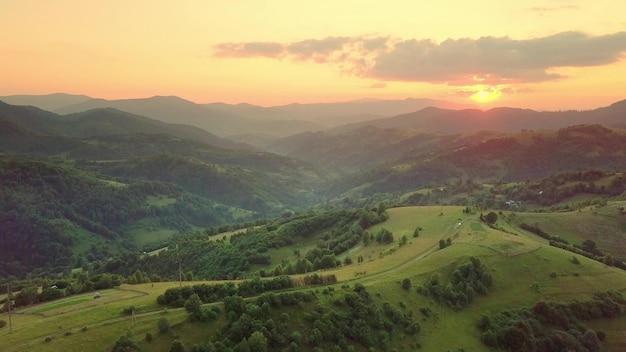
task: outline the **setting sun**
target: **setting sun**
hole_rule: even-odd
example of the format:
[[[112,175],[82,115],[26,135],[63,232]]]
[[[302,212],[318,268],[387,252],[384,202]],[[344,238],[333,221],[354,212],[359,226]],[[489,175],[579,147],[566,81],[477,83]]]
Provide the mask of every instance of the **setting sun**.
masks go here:
[[[491,89],[485,89],[475,92],[477,93],[472,94],[470,98],[475,101],[479,103],[488,103],[493,101],[499,98],[502,94],[500,90],[493,88],[489,88]]]

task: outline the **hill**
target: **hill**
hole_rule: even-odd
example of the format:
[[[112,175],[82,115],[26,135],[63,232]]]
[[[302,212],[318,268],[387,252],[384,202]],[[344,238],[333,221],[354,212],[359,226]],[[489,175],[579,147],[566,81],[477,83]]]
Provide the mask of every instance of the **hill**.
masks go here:
[[[128,113],[111,108],[91,110],[79,113],[62,116],[43,110],[34,107],[9,105],[0,101],[0,121],[6,124],[10,124],[31,135],[68,137],[69,138],[85,138],[99,136],[140,133],[151,134],[167,134],[181,138],[196,141],[223,148],[240,149],[250,149],[247,145],[233,142],[219,137],[199,128],[186,125],[165,123],[145,117]]]
[[[320,129],[319,125],[304,121],[262,121],[244,116],[240,116],[225,110],[212,108],[173,96],[156,96],[151,98],[141,99],[111,100],[93,99],[77,104],[66,106],[54,111],[60,114],[70,114],[100,108],[113,108],[135,114],[149,117],[163,122],[189,125],[198,127],[220,136],[238,135],[252,133],[263,133],[274,136],[283,136],[296,133],[310,129]]]
[[[624,127],[623,117],[626,112],[626,100],[614,103],[610,106],[587,111],[565,111],[553,112],[501,107],[485,111],[474,109],[453,110],[434,107],[428,107],[418,111],[386,118],[367,121],[337,127],[329,131],[335,133],[344,132],[360,128],[364,126],[372,126],[382,128],[415,128],[444,133],[459,133],[483,130],[500,131],[541,130],[553,130],[581,124],[599,124],[611,127]]]
[[[549,245],[499,219],[493,228],[480,221],[478,215],[463,213],[461,207],[404,207],[387,209],[389,220],[368,229],[372,234],[388,228],[396,238],[390,243],[360,243],[349,252],[352,257],[363,257],[364,261],[343,264],[319,274],[240,281],[202,282],[165,283],[123,284],[119,289],[103,290],[101,301],[94,301],[90,294],[19,309],[14,316],[14,334],[0,329],[0,347],[9,351],[35,349],[45,351],[71,348],[78,345],[98,351],[110,350],[117,343],[133,343],[138,350],[168,351],[176,340],[197,350],[263,345],[266,351],[332,349],[336,346],[348,350],[421,350],[426,351],[523,350],[522,346],[537,346],[526,350],[549,351],[583,346],[590,351],[622,351],[623,344],[626,272]],[[321,286],[303,283],[304,278],[332,276],[338,281]],[[403,234],[412,234],[417,226],[423,228],[417,236],[401,245]],[[301,222],[303,218],[283,220],[281,226]],[[296,260],[296,243],[285,251]],[[444,247],[438,246],[437,241],[451,239]],[[320,240],[324,235],[323,231],[311,234]],[[498,334],[494,343],[487,331]],[[195,292],[200,302],[192,305]],[[167,309],[158,303],[172,302]]]
[[[235,105],[220,103],[204,104],[208,107],[259,120],[297,120],[314,121],[323,125],[333,127],[340,125],[379,118],[389,117],[419,110],[428,107],[435,107],[452,109],[457,108],[466,108],[467,106],[441,100],[409,98],[401,100],[389,100],[367,99],[343,102],[331,103],[291,104],[279,106],[263,107],[247,104],[239,104]]]
[[[3,243],[0,266],[0,277],[14,276],[21,277],[33,272],[43,275],[62,273],[96,260],[102,260],[125,249],[137,248],[138,239],[131,235],[130,229],[141,224],[146,227],[156,227],[176,233],[232,222],[235,218],[229,209],[205,198],[195,196],[172,184],[134,180],[119,182],[110,178],[77,169],[67,162],[51,162],[11,156],[0,156],[0,181],[2,189],[0,204],[3,215],[0,219],[0,238]]]
[[[358,188],[363,196],[378,193],[399,192],[455,182],[461,179],[490,182],[496,181],[509,182],[541,179],[553,174],[591,169],[605,170],[609,171],[622,170],[626,167],[624,153],[626,146],[626,133],[622,130],[613,130],[597,125],[581,125],[562,129],[557,131],[535,132],[530,131],[507,134],[480,133],[474,134],[438,137],[419,148],[405,147],[399,140],[394,140],[394,146],[404,148],[394,153],[405,155],[395,160],[389,160],[386,164],[372,165],[362,164],[361,168],[368,171],[348,176],[336,183],[329,191],[335,194]],[[348,149],[353,146],[343,146]]]
[[[53,111],[68,105],[72,105],[82,103],[93,98],[83,95],[76,95],[61,93],[54,93],[56,94],[40,95],[22,95],[0,96],[0,101],[3,101],[8,104],[15,105],[24,105],[37,107],[44,110]]]

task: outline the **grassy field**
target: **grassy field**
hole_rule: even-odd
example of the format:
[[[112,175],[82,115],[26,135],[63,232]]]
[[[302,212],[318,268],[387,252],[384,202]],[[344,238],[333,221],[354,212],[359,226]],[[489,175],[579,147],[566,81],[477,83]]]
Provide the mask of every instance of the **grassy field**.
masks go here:
[[[532,225],[536,224],[543,230],[549,234],[558,236],[568,241],[572,244],[581,244],[586,240],[593,240],[599,249],[613,255],[618,258],[626,259],[626,224],[626,215],[622,215],[619,208],[626,206],[626,202],[612,202],[605,206],[587,208],[583,210],[559,213],[517,213],[512,223],[516,225],[523,223]]]
[[[487,351],[480,341],[476,323],[483,313],[531,305],[541,300],[588,300],[594,292],[615,289],[626,293],[626,272],[548,245],[545,240],[516,229],[514,222],[544,222],[548,232],[550,221],[563,226],[573,221],[579,225],[587,224],[587,219],[608,219],[603,226],[619,226],[611,212],[616,209],[615,204],[583,213],[501,215],[498,224],[504,231],[498,231],[478,221],[478,215],[463,214],[462,207],[405,207],[388,209],[390,219],[367,230],[374,234],[383,227],[394,233],[394,243],[385,245],[374,242],[367,246],[360,244],[347,253],[355,263],[324,272],[324,274],[334,273],[340,281],[333,287],[339,293],[346,285],[361,283],[369,290],[377,303],[388,302],[406,307],[404,309],[417,314],[422,330],[417,339],[421,345],[420,351]],[[123,285],[120,289],[102,291],[102,298],[94,300],[91,293],[21,309],[13,315],[13,333],[10,335],[7,327],[0,329],[0,351],[59,351],[60,350],[110,351],[118,337],[130,333],[143,351],[167,351],[175,337],[184,341],[188,348],[217,332],[224,321],[220,320],[211,323],[187,323],[184,309],[164,310],[156,305],[156,297],[170,287],[178,286],[178,283]],[[472,256],[480,258],[495,279],[488,295],[478,297],[475,302],[458,313],[418,293],[416,288],[436,272],[445,281],[457,265],[464,263]],[[606,332],[608,341],[603,345],[604,351],[622,351],[626,342],[626,319],[598,320],[590,323],[592,327]],[[292,251],[299,248],[302,252],[316,243],[300,243],[283,249],[271,250],[273,261],[296,258]],[[171,333],[161,335],[157,332],[157,320],[165,315],[174,329]],[[290,308],[284,311],[296,319],[305,313],[304,309]],[[133,305],[137,311],[134,319],[122,311]],[[401,288],[401,281],[408,278],[413,286],[409,291]],[[440,239],[451,239],[451,245],[443,249],[438,248]],[[433,313],[428,317],[420,315],[419,308],[428,308]],[[406,341],[400,339],[391,344],[400,350]],[[154,339],[151,343],[145,341],[146,333],[153,333]],[[408,244],[400,246],[399,241],[402,236],[408,237]],[[416,227],[422,228],[418,237],[412,235]],[[358,264],[355,259],[360,255],[366,260]],[[589,227],[602,225],[589,220]],[[574,255],[580,264],[571,263]],[[44,341],[47,336],[52,336],[50,343]],[[566,229],[578,228],[570,223]],[[554,235],[559,225],[553,225]],[[183,282],[186,286],[197,282]],[[0,319],[6,320],[6,313]]]

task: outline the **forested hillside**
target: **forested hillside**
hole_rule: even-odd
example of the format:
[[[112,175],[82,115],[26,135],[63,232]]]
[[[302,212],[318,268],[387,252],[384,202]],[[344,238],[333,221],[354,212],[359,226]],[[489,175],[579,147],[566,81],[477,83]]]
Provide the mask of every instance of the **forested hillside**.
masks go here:
[[[2,212],[0,219],[1,250],[0,275],[5,276],[13,275],[22,276],[36,269],[52,272],[62,272],[86,263],[85,259],[105,258],[123,249],[135,248],[135,242],[128,232],[130,225],[146,221],[157,226],[185,232],[195,227],[208,227],[234,220],[228,208],[191,194],[176,186],[159,182],[133,180],[123,184],[114,180],[79,170],[64,162],[47,162],[28,158],[1,156],[0,161],[0,208]],[[158,198],[169,198],[168,204],[159,204]]]
[[[460,178],[475,180],[481,182],[504,182],[536,180],[555,174],[571,171],[583,171],[591,169],[613,171],[626,169],[626,133],[622,130],[613,130],[597,125],[578,125],[555,131],[543,131],[539,132],[527,131],[505,135],[476,134],[470,139],[442,137],[439,143],[432,143],[428,148],[414,149],[407,148],[406,155],[383,166],[376,166],[365,172],[361,171],[334,183],[329,189],[329,193],[342,193],[357,187],[362,195],[372,195],[377,193],[400,192],[454,182]]]

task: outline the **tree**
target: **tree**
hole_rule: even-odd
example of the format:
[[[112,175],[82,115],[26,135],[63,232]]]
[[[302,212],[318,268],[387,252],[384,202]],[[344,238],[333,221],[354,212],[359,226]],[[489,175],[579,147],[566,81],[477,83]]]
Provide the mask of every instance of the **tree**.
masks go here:
[[[446,246],[446,241],[442,239],[439,242],[439,247],[440,249],[444,249]]]
[[[484,217],[484,221],[488,224],[495,224],[498,218],[497,214],[494,212],[490,212]]]
[[[409,290],[411,288],[412,284],[410,279],[406,278],[402,280],[402,288],[406,290]]]
[[[17,295],[15,299],[15,306],[21,306],[30,305],[39,302],[40,297],[38,291],[38,287],[25,287]]]
[[[377,214],[380,215],[386,211],[386,207],[384,203],[385,202],[380,202],[377,209]]]
[[[593,240],[587,239],[589,240],[585,240],[582,244],[582,249],[587,252],[596,254],[594,253],[597,251],[596,244]]]
[[[192,294],[185,302],[184,307],[189,315],[191,321],[198,321],[202,320],[202,314],[203,316],[202,307],[202,302],[197,294]]]
[[[165,334],[169,332],[171,327],[170,326],[169,319],[168,321],[167,317],[162,317],[158,320],[157,325],[158,329],[161,334]]]
[[[126,335],[124,335],[119,338],[116,342],[112,350],[112,352],[130,352],[139,351],[139,348],[137,344],[133,341],[132,341],[130,337]]]
[[[416,227],[414,231],[413,236],[415,238],[419,237],[420,232],[421,228],[420,227]]]
[[[248,344],[249,346],[251,351],[260,352],[266,352],[268,348],[268,342],[266,337],[261,332],[257,331],[255,331],[248,339]]]
[[[169,350],[169,352],[186,352],[187,350],[187,349],[182,341],[181,341],[177,339],[173,341]]]
[[[408,243],[408,239],[407,239],[406,235],[404,235],[401,237],[400,244],[401,246],[406,245]]]
[[[384,228],[383,227],[377,235],[377,240],[378,238],[379,242],[386,244],[392,243],[394,240],[393,233],[390,231]]]

